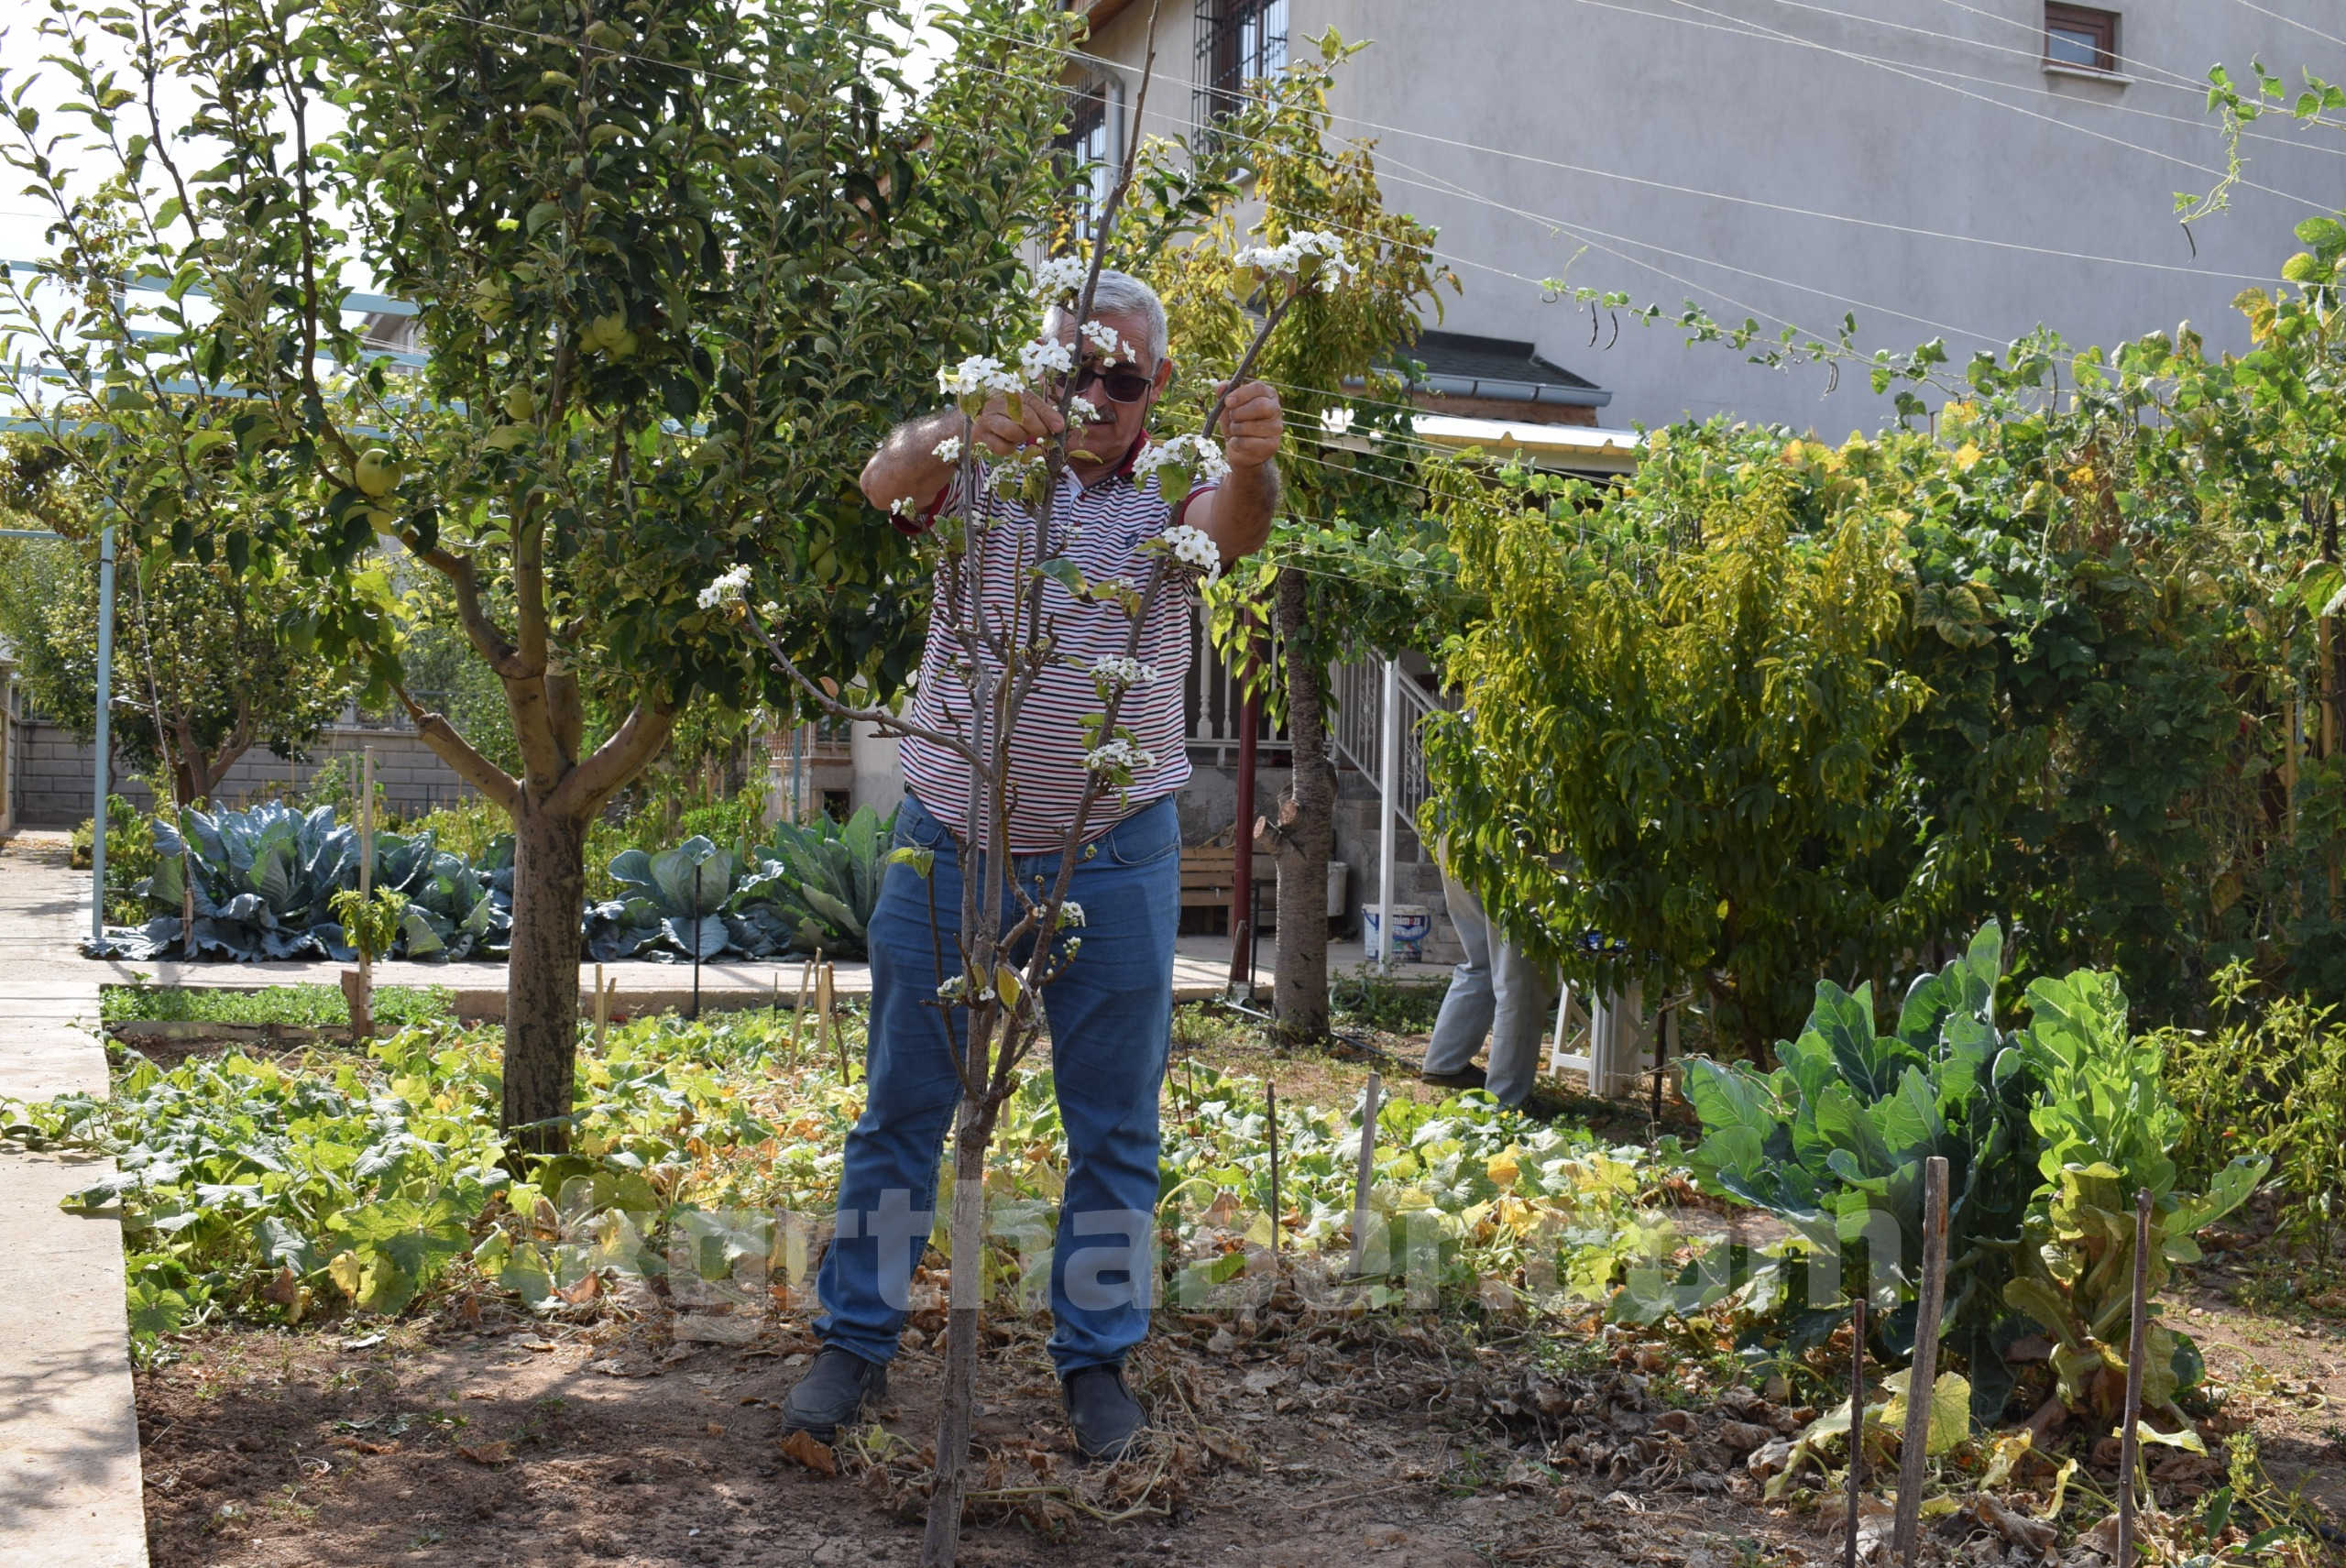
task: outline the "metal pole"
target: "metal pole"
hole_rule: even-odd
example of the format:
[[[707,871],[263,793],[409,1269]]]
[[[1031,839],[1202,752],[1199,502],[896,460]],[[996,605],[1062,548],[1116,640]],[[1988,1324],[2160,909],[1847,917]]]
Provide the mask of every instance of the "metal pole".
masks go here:
[[[1269,1158],[1270,1215],[1270,1248],[1275,1268],[1279,1259],[1281,1251],[1281,1216],[1283,1212],[1279,1162],[1279,1143],[1275,1085],[1267,1082],[1265,1087],[1266,1131]]]
[[[1379,819],[1379,916],[1376,960],[1380,971],[1390,972],[1394,920],[1395,872],[1400,743],[1399,728],[1399,674],[1398,661],[1389,657],[1384,661],[1379,726],[1380,802]]]
[[[1355,1200],[1353,1215],[1353,1231],[1350,1277],[1356,1279],[1362,1276],[1365,1260],[1370,1200],[1380,1098],[1381,1075],[1373,1069],[1366,1080],[1362,1104],[1362,1128],[1356,1168]]]
[[[1249,1002],[1253,1001],[1255,908],[1253,895],[1253,871],[1257,733],[1261,724],[1261,705],[1254,681],[1255,674],[1253,641],[1250,637],[1247,677],[1238,716],[1239,736],[1233,842],[1233,876],[1229,923],[1233,940],[1227,994]]]
[[[110,722],[115,561],[115,530],[110,523],[102,532],[94,737],[94,804],[93,822],[93,882],[91,939],[93,949],[104,951],[104,873],[110,764]]]

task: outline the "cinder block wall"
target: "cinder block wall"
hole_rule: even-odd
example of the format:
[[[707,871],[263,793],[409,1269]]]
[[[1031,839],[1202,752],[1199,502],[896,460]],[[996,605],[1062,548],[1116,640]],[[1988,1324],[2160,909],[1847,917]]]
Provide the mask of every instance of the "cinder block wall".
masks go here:
[[[351,767],[348,758],[371,746],[374,751],[376,776],[392,810],[409,816],[477,795],[411,730],[334,727],[325,731],[304,762],[289,762],[258,747],[237,761],[215,797],[223,805],[244,805],[271,784],[300,789],[323,767]],[[28,827],[71,827],[89,817],[94,795],[93,749],[62,727],[39,720],[19,725],[14,744],[18,824]],[[125,775],[117,765],[113,790],[148,809],[154,802],[142,783]]]

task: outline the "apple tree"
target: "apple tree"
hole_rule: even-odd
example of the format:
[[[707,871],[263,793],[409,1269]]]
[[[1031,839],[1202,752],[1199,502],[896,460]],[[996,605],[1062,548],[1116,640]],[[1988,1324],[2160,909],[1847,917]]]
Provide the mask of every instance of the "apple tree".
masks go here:
[[[58,209],[58,257],[16,296],[26,312],[48,287],[47,343],[65,355],[99,344],[75,443],[102,422],[140,433],[93,447],[131,533],[192,549],[186,519],[224,468],[264,500],[218,549],[241,569],[285,566],[334,590],[291,629],[327,658],[358,663],[374,696],[400,700],[436,754],[512,817],[518,849],[502,1115],[519,1146],[561,1147],[572,1107],[586,831],[602,806],[659,753],[690,696],[792,707],[780,676],[728,635],[700,590],[721,571],[751,564],[825,611],[794,618],[794,658],[831,679],[893,690],[915,659],[925,588],[852,488],[860,456],[891,419],[932,398],[931,367],[981,345],[1014,271],[1014,243],[1047,206],[1050,161],[1039,156],[1063,105],[1051,52],[1069,19],[1006,0],[978,0],[939,22],[953,46],[924,84],[908,80],[905,8],[883,0],[641,0],[349,5],[337,0],[134,0],[127,7],[62,8],[42,24],[52,69],[78,93],[44,127],[15,71],[0,76],[18,132],[9,157]],[[425,571],[447,584],[471,649],[502,685],[521,766],[498,767],[444,716],[410,698],[400,653],[400,581]],[[360,281],[416,307],[414,353],[388,354],[345,298]],[[123,219],[107,243],[83,242],[82,221],[103,203]],[[73,187],[66,171],[102,161],[115,172],[96,195]]]

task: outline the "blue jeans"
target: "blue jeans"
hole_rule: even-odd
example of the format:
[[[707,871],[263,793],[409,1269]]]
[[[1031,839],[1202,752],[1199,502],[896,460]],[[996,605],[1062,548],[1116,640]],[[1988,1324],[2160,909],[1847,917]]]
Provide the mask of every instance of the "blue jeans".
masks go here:
[[[1173,959],[1178,914],[1179,826],[1170,796],[1144,807],[1080,849],[1069,895],[1085,913],[1080,952],[1042,997],[1052,1036],[1052,1072],[1069,1160],[1051,1261],[1052,1356],[1061,1376],[1088,1366],[1116,1364],[1146,1332],[1155,1284],[1155,1212],[1159,1184],[1159,1098],[1169,1043]],[[873,989],[867,1049],[867,1107],[845,1143],[837,1232],[819,1269],[817,1336],[875,1363],[893,1358],[909,1306],[910,1279],[934,1223],[941,1150],[960,1094],[936,987],[954,974],[963,874],[951,833],[910,795],[896,817],[895,842],[934,851],[928,882],[903,864],[890,866],[868,930]],[[1057,877],[1059,855],[1014,857],[1012,874],[1025,887]],[[957,1046],[964,1036],[965,1014],[950,1014]]]

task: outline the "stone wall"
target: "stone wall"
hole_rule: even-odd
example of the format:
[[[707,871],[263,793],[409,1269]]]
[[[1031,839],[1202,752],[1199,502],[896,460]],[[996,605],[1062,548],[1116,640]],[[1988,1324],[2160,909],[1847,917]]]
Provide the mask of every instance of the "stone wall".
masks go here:
[[[351,727],[327,729],[304,762],[289,762],[258,747],[247,752],[233,766],[215,798],[223,806],[240,806],[272,790],[299,792],[323,766],[351,767],[348,758],[367,747],[374,751],[376,777],[393,813],[410,816],[477,795],[411,730]],[[60,725],[35,720],[17,724],[9,748],[15,784],[12,794],[18,826],[69,828],[89,817],[94,795],[93,749]],[[113,790],[146,808],[153,804],[144,784],[127,776],[116,762]]]

